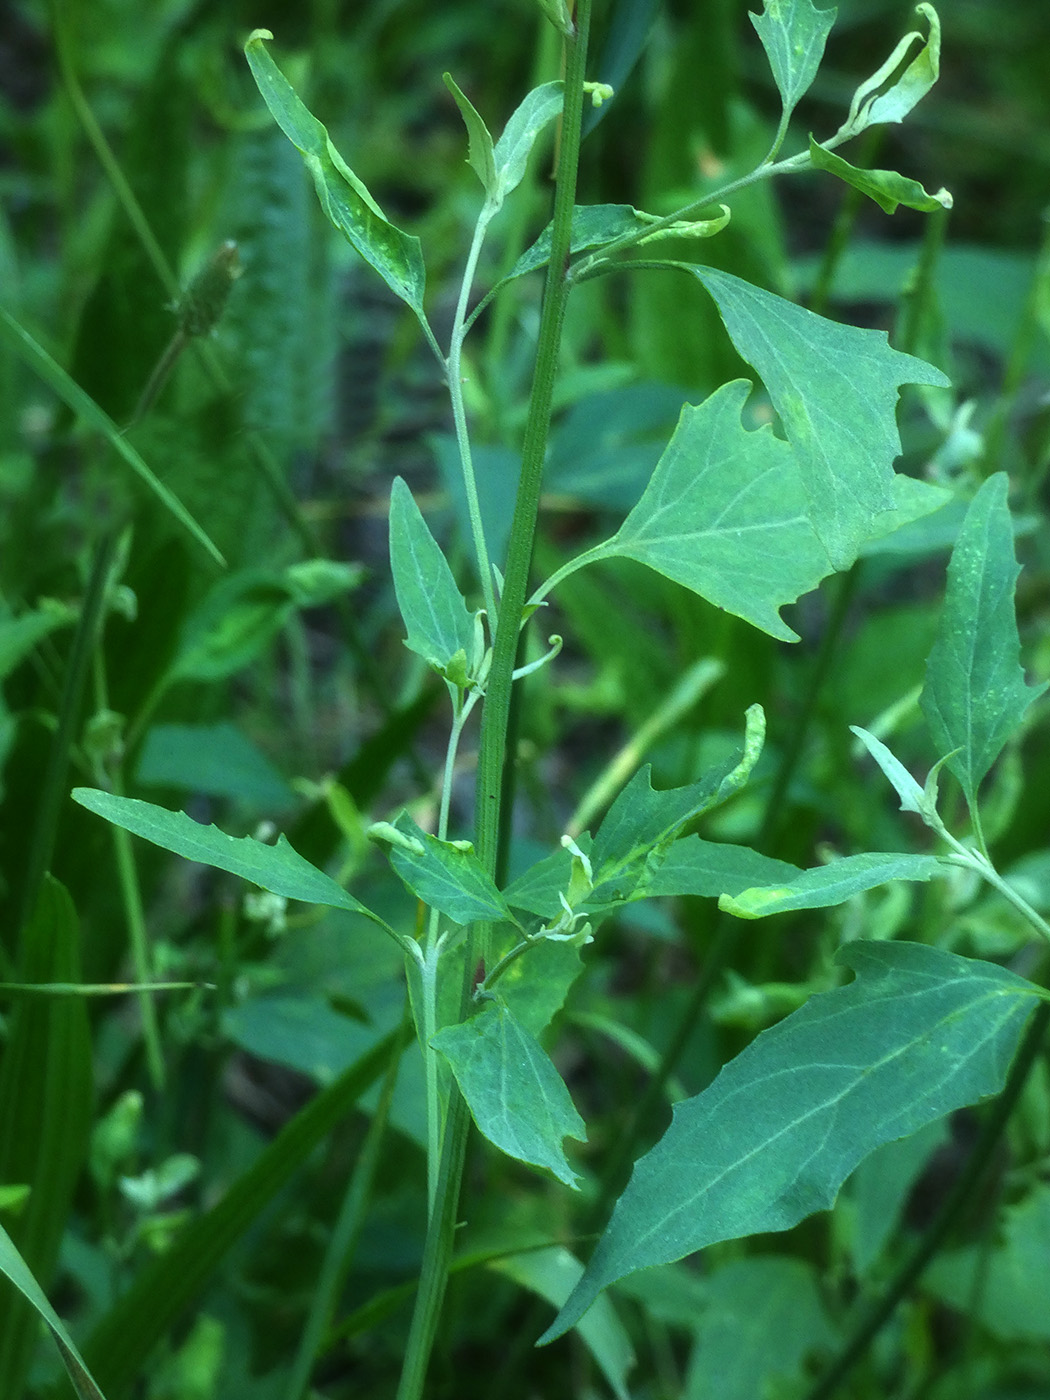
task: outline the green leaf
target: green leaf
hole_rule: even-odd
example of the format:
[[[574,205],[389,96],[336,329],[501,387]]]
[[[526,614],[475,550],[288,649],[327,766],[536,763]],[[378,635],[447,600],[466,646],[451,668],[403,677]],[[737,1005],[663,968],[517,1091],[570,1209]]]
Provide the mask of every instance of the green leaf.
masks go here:
[[[251,837],[233,838],[212,825],[202,826],[183,812],[174,812],[151,803],[93,789],[79,788],[72,792],[73,800],[112,823],[184,858],[227,871],[285,898],[349,910],[380,921],[330,877],[299,855],[282,834],[273,847]]]
[[[441,549],[434,539],[405,482],[397,476],[391,488],[390,528],[390,557],[397,601],[407,632],[405,645],[424,658],[433,669],[443,676],[458,653],[464,664],[473,656],[475,633],[474,617],[468,610]]]
[[[835,21],[837,10],[817,10],[809,0],[766,0],[763,15],[749,14],[765,50],[782,100],[785,118],[789,116],[800,99],[810,87],[818,71],[828,36]]]
[[[923,212],[952,208],[953,202],[951,194],[943,188],[931,196],[919,182],[891,170],[865,170],[854,167],[847,161],[816,143],[811,134],[809,141],[810,154],[814,167],[835,175],[846,183],[872,199],[887,213],[893,214],[900,205]]]
[[[570,230],[570,252],[574,254],[611,243],[627,234],[635,234],[660,221],[660,216],[642,212],[629,205],[599,204],[574,207]],[[731,218],[728,206],[722,206],[724,212],[713,219],[698,221],[680,221],[640,239],[636,247],[662,238],[697,237],[711,237],[725,228]],[[500,285],[543,267],[549,262],[553,223],[549,223],[531,246],[521,256]]]
[[[490,1267],[557,1307],[561,1306],[582,1274],[583,1266],[565,1246],[552,1247],[514,1254],[493,1262]],[[579,1334],[618,1400],[631,1400],[625,1377],[636,1361],[628,1333],[608,1298],[601,1298],[580,1325]]]
[[[903,383],[949,386],[942,372],[918,359],[891,349],[885,332],[840,325],[722,271],[693,265],[690,269],[713,296],[736,349],[760,374],[797,460],[808,499],[811,523],[836,569],[847,568],[874,527],[879,513],[895,508],[893,462],[902,449],[895,419],[897,391]]]
[[[0,1270],[23,1295],[46,1323],[59,1349],[66,1370],[80,1400],[106,1400],[61,1321],[55,1312],[5,1230],[0,1225]]]
[[[583,970],[580,948],[574,942],[540,939],[502,972],[498,982],[499,996],[525,1031],[532,1036],[539,1036],[563,1005],[569,990]],[[506,940],[493,954],[489,964],[494,967],[497,957],[510,950],[511,942]],[[551,914],[561,911],[557,907]]]
[[[847,120],[832,139],[837,143],[856,136],[873,124],[888,122],[899,123],[932,87],[939,77],[940,37],[940,21],[934,7],[926,2],[916,5],[916,12],[927,20],[931,30],[924,45],[920,31],[911,31],[902,38],[889,58],[872,77],[860,85],[854,95]],[[896,80],[891,81],[916,40],[921,44],[920,50]]]
[[[545,1167],[567,1185],[577,1188],[577,1179],[563,1153],[562,1142],[566,1136],[586,1141],[586,1130],[561,1077],[536,1040],[526,1032],[504,1005],[492,1004],[468,1021],[441,1029],[430,1043],[446,1057],[480,1133],[507,1155],[536,1166]]]
[[[831,1207],[844,1180],[874,1148],[1000,1090],[1038,989],[1005,969],[921,945],[901,943],[852,943],[836,956],[858,973],[854,983],[820,995],[756,1039],[702,1094],[677,1106],[670,1130],[638,1164],[579,1285],[540,1342],[549,1342],[572,1327],[603,1288],[634,1270],[678,1259],[718,1241],[789,1228],[816,1211]]]
[[[726,894],[719,898],[719,908],[737,917],[754,919],[792,910],[820,908],[841,904],[855,895],[892,880],[924,881],[946,872],[946,867],[939,857],[904,853],[864,853],[835,860],[829,864],[802,871],[788,883],[747,889],[735,896]]]
[[[78,620],[76,611],[54,600],[46,599],[35,609],[14,617],[3,617],[0,621],[0,682],[10,675],[35,648],[41,640],[59,627],[67,626]]]
[[[461,844],[441,840],[423,830],[405,813],[401,813],[393,824],[394,830],[405,838],[405,843],[391,844],[389,854],[394,869],[409,889],[426,904],[437,909],[456,924],[465,925],[477,921],[517,923],[503,897],[472,848],[464,849]],[[373,839],[385,839],[381,828],[372,827]]]
[[[590,855],[594,879],[594,904],[643,896],[668,847],[684,824],[728,799],[744,785],[761,751],[764,734],[764,716],[759,706],[751,706],[747,713],[747,727],[743,752],[739,760],[730,759],[691,785],[658,792],[651,787],[649,764],[642,767],[619,793],[597,831]]]
[[[1007,499],[1008,478],[1001,472],[986,480],[971,503],[950,560],[946,593],[935,643],[928,659],[920,705],[940,755],[961,750],[946,762],[962,786],[972,812],[976,810],[977,788],[1034,699],[1046,691],[1046,686],[1028,687],[1019,660],[1020,648],[1014,608],[1015,585],[1019,571],[1014,552],[1013,527]]]
[[[900,798],[900,810],[922,815],[923,790],[917,781],[879,739],[861,727],[852,725],[850,729],[862,742],[892,785]]]
[[[797,634],[782,621],[778,609],[814,588],[833,568],[814,528],[796,453],[766,425],[752,433],[744,430],[740,416],[751,387],[745,379],[725,384],[699,407],[687,406],[640,500],[615,536],[590,554],[591,559],[620,556],[635,559],[766,632],[784,640],[798,640]]]
[[[556,81],[541,85],[529,92],[509,119],[494,149],[496,208],[518,186],[524,175],[529,155],[540,132],[563,110],[563,82]]]
[[[425,272],[419,239],[403,232],[388,222],[370,193],[343,160],[329,138],[326,128],[308,111],[271,58],[263,43],[274,38],[269,30],[257,29],[249,37],[244,49],[259,91],[277,124],[302,155],[326,216],[425,325],[423,303]]]
[[[447,71],[442,78],[456,102],[465,123],[468,135],[468,161],[480,179],[487,195],[494,198],[497,192],[497,181],[492,138],[483,120]]]
[[[0,327],[5,329],[19,357],[43,379],[75,415],[101,434],[173,517],[187,530],[220,566],[225,566],[225,559],[210,537],[178,499],[154,474],[118,427],[97,403],[88,395],[35,339],[4,308],[0,306]]]
[[[734,895],[757,885],[785,885],[800,874],[798,868],[786,862],[767,857],[747,847],[707,841],[695,834],[673,841],[664,860],[652,876],[646,891],[649,896],[696,896],[717,898],[723,894]]]
[[[403,1031],[387,1035],[333,1083],[318,1094],[286,1124],[247,1170],[233,1182],[216,1205],[181,1230],[165,1253],[149,1260],[88,1339],[83,1351],[110,1400],[126,1400],[154,1348],[207,1284],[228,1252],[247,1232],[321,1143],[388,1067],[391,1056],[403,1052],[407,1038]]]

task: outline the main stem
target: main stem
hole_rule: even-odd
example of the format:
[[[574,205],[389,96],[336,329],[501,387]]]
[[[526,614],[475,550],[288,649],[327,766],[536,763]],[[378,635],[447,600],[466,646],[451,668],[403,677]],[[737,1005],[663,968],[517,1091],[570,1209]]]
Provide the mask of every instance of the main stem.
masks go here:
[[[551,249],[541,314],[536,364],[523,447],[523,457],[482,723],[476,793],[476,850],[489,872],[494,874],[500,838],[502,778],[505,761],[512,681],[518,638],[526,601],[544,460],[551,417],[553,393],[568,287],[566,279],[577,174],[591,0],[579,0],[575,35],[566,41],[565,95],[556,179]],[[463,1097],[452,1087],[436,1195],[428,1227],[421,1276],[396,1400],[421,1400],[451,1263],[462,1173],[470,1119]],[[487,928],[474,925],[469,935],[461,1006],[465,1015],[477,960],[487,941]]]

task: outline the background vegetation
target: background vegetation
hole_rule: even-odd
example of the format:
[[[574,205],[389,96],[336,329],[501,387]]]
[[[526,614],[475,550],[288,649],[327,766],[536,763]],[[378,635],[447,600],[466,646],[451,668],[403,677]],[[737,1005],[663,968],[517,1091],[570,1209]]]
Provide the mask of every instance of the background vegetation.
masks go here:
[[[325,1398],[391,1394],[423,1243],[421,1082],[409,1054],[396,1081],[383,1073],[405,1009],[401,958],[370,925],[348,913],[291,908],[116,834],[67,800],[76,782],[149,797],[240,834],[275,826],[392,922],[412,928],[416,910],[363,834],[407,802],[422,826],[433,814],[446,730],[435,676],[405,650],[388,570],[386,522],[392,477],[406,477],[454,560],[466,547],[446,398],[411,318],[323,221],[298,156],[263,109],[240,51],[249,29],[271,28],[289,73],[390,217],[424,239],[433,323],[448,322],[478,198],[458,113],[440,77],[447,69],[496,130],[530,85],[557,75],[558,37],[531,0],[268,4],[56,2],[11,4],[0,43],[0,301],[108,415],[224,554],[222,570],[7,334],[0,342],[0,960],[6,982],[188,983],[152,998],[4,995],[0,1103],[0,1218],[72,1327],[109,1400],[266,1400],[298,1393],[297,1353]],[[1050,676],[1046,471],[1050,463],[1050,129],[1045,121],[1050,22],[1043,0],[945,6],[941,82],[902,127],[880,128],[865,158],[954,193],[951,215],[884,214],[814,175],[739,198],[730,235],[702,245],[705,259],[811,307],[875,326],[950,373],[954,389],[905,393],[900,417],[908,470],[966,489],[1005,468],[1022,523],[1019,622],[1030,672]],[[736,741],[742,710],[761,701],[771,722],[768,749],[750,786],[700,829],[804,866],[849,850],[925,848],[851,742],[849,723],[878,729],[913,771],[930,763],[916,698],[937,618],[950,533],[908,555],[874,553],[787,613],[802,642],[787,647],[622,560],[568,581],[551,612],[566,651],[528,682],[515,737],[522,816],[509,863],[520,869],[586,816],[580,807],[625,745],[627,775],[644,750],[658,787],[683,784]],[[844,939],[896,934],[988,958],[1016,954],[1021,936],[1008,904],[965,887],[889,886],[829,912],[734,925],[708,901],[648,902],[604,931],[550,1041],[591,1132],[573,1159],[585,1182],[581,1209],[555,1184],[475,1143],[468,1168],[469,1210],[433,1376],[433,1395],[605,1394],[611,1344],[530,1349],[549,1319],[539,1246],[584,1243],[680,1096],[697,1092],[753,1035],[835,979],[828,955]],[[636,1396],[802,1396],[835,1348],[854,1295],[886,1276],[956,1178],[979,1117],[963,1113],[848,1190],[845,1208],[779,1237],[709,1250],[704,1265],[626,1280],[614,1297],[642,1363],[629,1381]],[[597,13],[592,73],[619,89],[583,143],[580,201],[627,202],[661,215],[753,165],[768,148],[780,109],[740,0],[617,0]],[[681,408],[743,371],[702,288],[636,275],[592,282],[574,293],[537,553],[545,572],[616,523],[653,466]],[[1050,1076],[1033,1073],[990,1185],[932,1271],[854,1379],[851,1395],[1035,1396],[1047,1394]],[[481,477],[508,512],[537,329],[539,287],[526,279],[481,322],[466,370]],[[994,775],[985,812],[997,859],[1043,913],[1050,907],[1050,751],[1045,724],[1018,738]],[[826,129],[910,21],[897,2],[844,0],[821,73],[792,130]],[[241,267],[214,333],[191,341],[150,404],[142,397],[178,326],[170,303],[231,238]],[[59,1394],[58,1362],[4,1283],[0,1301],[0,1396]],[[547,149],[501,221],[480,284],[497,279],[548,219]],[[470,828],[472,731],[455,800],[459,825]],[[361,1064],[374,1084],[361,1109],[344,1070]]]

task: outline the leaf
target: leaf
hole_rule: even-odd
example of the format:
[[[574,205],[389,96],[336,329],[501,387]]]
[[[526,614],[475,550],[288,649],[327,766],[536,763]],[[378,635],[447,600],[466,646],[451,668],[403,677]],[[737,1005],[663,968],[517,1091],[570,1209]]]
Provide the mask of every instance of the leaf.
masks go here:
[[[59,1317],[55,1312],[5,1230],[0,1224],[0,1270],[33,1306],[46,1323],[59,1349],[66,1370],[80,1400],[106,1400]]]
[[[922,34],[913,30],[901,39],[888,60],[867,80],[859,86],[854,95],[847,120],[832,139],[837,143],[856,136],[872,125],[885,122],[899,123],[932,87],[939,77],[940,37],[940,21],[934,7],[926,2],[916,5],[916,12],[927,20],[930,30],[926,43],[922,45]],[[884,87],[898,69],[916,40],[922,47],[897,80]]]
[[[563,1303],[582,1274],[583,1266],[565,1246],[556,1245],[548,1248],[513,1254],[493,1262],[489,1267],[558,1307]],[[635,1354],[627,1331],[608,1298],[601,1298],[579,1327],[580,1338],[588,1349],[618,1400],[631,1400],[626,1381],[627,1373],[635,1365]]]
[[[507,195],[517,187],[524,175],[529,155],[540,132],[563,110],[563,82],[556,81],[541,85],[529,92],[509,119],[494,149],[496,208],[500,207]]]
[[[349,910],[379,920],[330,877],[299,855],[282,834],[273,847],[251,837],[233,838],[212,825],[202,826],[183,812],[174,812],[154,804],[94,789],[78,788],[71,793],[75,802],[120,827],[184,858],[224,870],[285,898]]]
[[[779,616],[779,608],[814,588],[833,568],[810,519],[810,507],[792,447],[774,436],[768,425],[753,432],[744,431],[740,416],[751,387],[745,379],[724,385],[699,406],[684,405],[679,423],[642,496],[616,535],[590,553],[590,559],[619,556],[635,559],[775,637],[794,642],[799,637]]]
[[[572,1327],[603,1288],[634,1270],[675,1260],[715,1242],[784,1229],[833,1204],[840,1186],[861,1160],[882,1143],[910,1134],[928,1122],[1000,1090],[1038,989],[1002,968],[921,945],[889,942],[848,944],[836,957],[858,973],[852,984],[813,997],[806,1005],[761,1035],[698,1096],[676,1106],[672,1125],[656,1147],[639,1161],[580,1283],[540,1342],[549,1342]]]
[[[274,38],[269,30],[257,29],[250,35],[244,49],[259,91],[277,124],[302,155],[326,216],[425,325],[423,303],[425,272],[419,239],[405,233],[388,222],[370,193],[343,160],[329,138],[326,128],[305,107],[266,50],[263,42]]]
[[[760,707],[752,706],[748,711],[743,755],[736,761],[731,758],[692,785],[657,792],[651,786],[649,765],[642,766],[617,797],[597,831],[590,855],[594,879],[594,904],[640,897],[675,836],[684,824],[726,800],[744,784],[761,752],[765,719]]]
[[[613,242],[626,235],[638,233],[659,221],[660,216],[642,212],[629,205],[600,204],[574,207],[570,231],[570,252],[575,254]],[[500,285],[543,267],[549,262],[553,223],[549,223],[533,244],[523,253]],[[701,221],[680,221],[651,235],[652,240],[668,237],[709,237],[721,231],[729,222],[730,214],[727,206],[722,206],[724,212],[715,218]],[[650,240],[642,237],[639,246]]]
[[[900,204],[922,212],[953,208],[952,195],[944,188],[931,196],[919,182],[891,170],[865,170],[854,167],[847,161],[816,143],[811,135],[809,139],[810,154],[814,167],[835,175],[846,183],[872,199],[888,214],[893,214]]]
[[[135,770],[136,783],[144,786],[170,788],[212,796],[237,799],[258,809],[286,809],[296,801],[292,788],[263,752],[236,725],[223,721],[214,725],[192,724],[154,725],[147,731]]]
[[[165,508],[197,541],[219,565],[225,567],[225,559],[210,537],[178,499],[151,470],[123,433],[104,411],[5,308],[0,307],[0,327],[4,328],[21,359],[43,379],[75,415],[103,436]]]
[[[950,560],[946,593],[936,639],[928,660],[920,705],[940,755],[961,750],[946,762],[963,787],[971,811],[975,811],[978,787],[1034,699],[1045,692],[1047,686],[1028,687],[1019,661],[1020,647],[1014,608],[1015,588],[1019,570],[1014,554],[1013,529],[1007,498],[1009,478],[998,472],[985,481],[971,503]]]
[[[561,1077],[536,1040],[526,1032],[505,1007],[494,1003],[468,1021],[441,1029],[430,1042],[447,1059],[480,1133],[503,1152],[524,1162],[549,1169],[559,1180],[576,1189],[578,1182],[565,1157],[561,1143],[566,1136],[585,1141],[587,1132]]]
[[[902,450],[894,416],[898,389],[905,382],[948,386],[949,380],[936,368],[890,347],[886,333],[838,324],[724,272],[694,265],[690,269],[714,297],[730,336],[741,355],[757,370],[779,415],[787,439],[794,451],[808,499],[811,524],[837,570],[850,566],[881,513],[894,508],[893,462]],[[807,558],[806,572],[816,568],[816,558]]]
[[[472,848],[466,849],[425,832],[405,813],[401,813],[393,825],[411,844],[391,844],[389,855],[394,869],[410,890],[427,905],[437,909],[456,924],[465,925],[476,921],[497,922],[504,921],[517,922],[496,886]],[[418,852],[411,849],[411,845],[419,846]]]
[[[904,766],[880,740],[859,726],[850,725],[850,729],[862,742],[892,785],[900,798],[900,810],[922,815],[923,789]]]
[[[726,894],[719,898],[719,908],[739,918],[754,919],[792,910],[822,908],[840,904],[857,894],[893,880],[925,881],[945,873],[945,866],[939,857],[904,853],[864,853],[835,860],[827,865],[800,871],[790,882],[780,885],[750,888],[735,896]]]
[[[525,1031],[532,1036],[539,1036],[563,1005],[571,986],[583,971],[580,949],[575,942],[540,939],[526,953],[511,963],[501,975],[498,982],[499,996]],[[497,953],[509,952],[511,945],[508,941]]]
[[[810,87],[819,69],[828,36],[835,21],[837,9],[817,10],[809,0],[766,0],[762,16],[750,12],[749,17],[764,47],[782,100],[785,119],[793,111],[799,100]]]
[[[15,617],[6,616],[0,619],[0,681],[9,676],[36,647],[41,640],[59,627],[67,626],[78,620],[76,611],[54,600],[45,599],[39,607]]]
[[[497,184],[492,138],[483,120],[468,99],[462,92],[449,73],[445,72],[443,79],[459,108],[468,132],[468,161],[478,176],[488,196],[495,197]]]
[[[731,844],[706,841],[697,835],[691,835],[672,842],[664,860],[652,876],[647,888],[648,896],[694,896],[718,898],[722,894],[737,894],[756,885],[784,885],[800,873],[798,868],[788,863],[765,856],[749,848]]]
[[[475,633],[474,617],[468,610],[441,549],[434,539],[405,482],[398,476],[392,484],[390,512],[390,557],[398,605],[408,633],[404,644],[418,654],[439,674],[446,674],[454,657],[461,652],[464,664],[473,656]]]

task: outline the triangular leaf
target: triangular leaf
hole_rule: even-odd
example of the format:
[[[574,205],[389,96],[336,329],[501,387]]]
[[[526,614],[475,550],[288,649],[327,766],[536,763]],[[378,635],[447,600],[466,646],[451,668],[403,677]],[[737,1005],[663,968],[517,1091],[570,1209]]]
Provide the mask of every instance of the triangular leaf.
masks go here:
[[[743,428],[740,415],[751,388],[747,380],[736,380],[721,387],[699,407],[685,405],[675,431],[642,496],[615,536],[592,553],[594,559],[619,555],[639,561],[774,636],[791,641],[799,639],[779,616],[779,608],[814,588],[833,568],[810,520],[810,506],[794,450],[765,426],[751,433]]]
[[[675,1260],[715,1242],[789,1228],[816,1211],[830,1207],[847,1175],[876,1147],[1000,1090],[1038,989],[1006,969],[921,945],[901,943],[852,943],[837,955],[858,974],[853,983],[818,996],[758,1038],[723,1070],[707,1090],[675,1108],[673,1124],[659,1143],[639,1162],[579,1285],[540,1342],[549,1342],[572,1327],[603,1288],[634,1270]]]
[[[519,1160],[549,1169],[561,1180],[575,1189],[578,1180],[565,1158],[562,1143],[566,1136],[586,1141],[586,1129],[557,1070],[536,1040],[525,1031],[505,1006],[493,1004],[468,1021],[441,1029],[430,1042],[448,1061],[480,1132],[500,1150]]]
[[[824,51],[827,39],[836,18],[837,9],[817,10],[809,0],[765,0],[764,12],[760,16],[750,12],[749,17],[757,32],[765,50],[782,100],[785,117],[789,116],[816,76]]]
[[[809,136],[810,154],[814,167],[833,174],[872,199],[887,213],[893,214],[900,205],[923,212],[952,208],[953,202],[951,194],[943,188],[933,195],[929,194],[919,182],[891,170],[866,170],[855,167],[839,156],[819,145]]]
[[[425,284],[425,272],[419,239],[401,231],[388,221],[364,185],[343,160],[328,137],[327,130],[306,108],[266,50],[264,41],[274,38],[270,31],[258,28],[250,36],[244,49],[259,91],[276,122],[303,156],[325,214],[364,259],[380,274],[389,287],[424,321],[423,299]]]
[[[878,513],[894,508],[893,462],[902,449],[895,419],[898,388],[910,382],[948,387],[949,381],[940,370],[890,347],[885,332],[840,325],[722,271],[694,265],[690,269],[714,297],[736,349],[760,374],[795,453],[809,501],[812,524],[837,570],[847,568],[874,527]]]
[[[940,754],[960,750],[947,764],[960,782],[972,811],[976,805],[977,788],[1034,699],[1046,690],[1046,686],[1028,687],[1019,660],[1020,648],[1013,601],[1019,568],[1014,555],[1013,527],[1007,499],[1009,479],[1001,472],[985,481],[970,505],[949,563],[947,588],[936,640],[928,660],[920,705]]]
[[[390,862],[407,887],[428,905],[439,910],[454,922],[462,926],[475,921],[516,921],[505,901],[472,848],[439,839],[425,832],[405,813],[400,813],[393,825],[408,840],[404,843],[390,846]],[[382,832],[373,827],[372,833],[382,840]]]
[[[405,645],[421,656],[439,673],[446,674],[454,657],[463,652],[464,664],[472,657],[475,632],[474,617],[468,610],[443,553],[434,539],[405,482],[398,476],[392,484],[390,507],[390,559],[398,605],[407,630]]]

